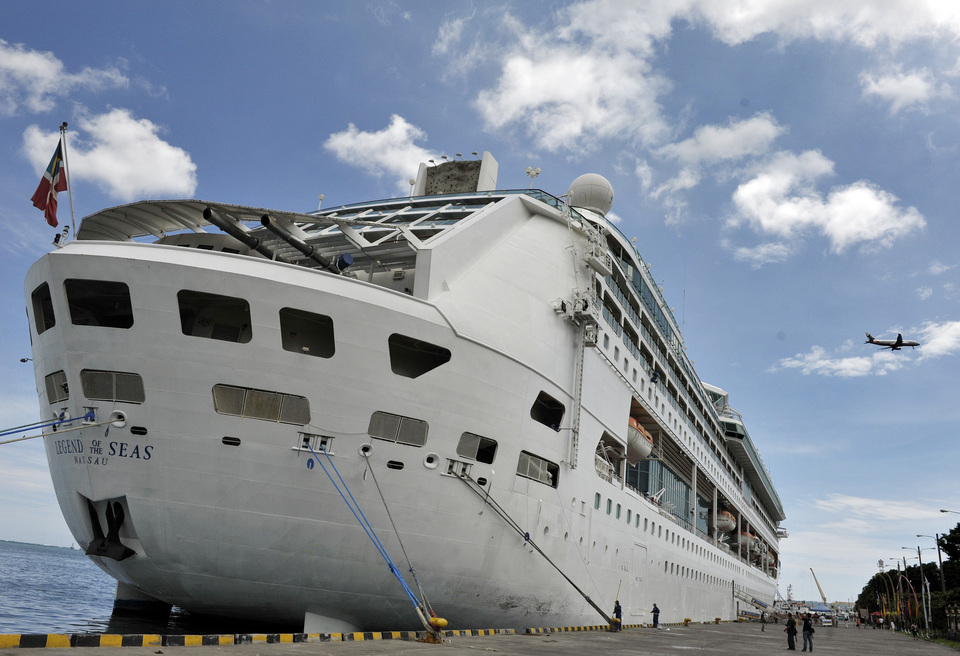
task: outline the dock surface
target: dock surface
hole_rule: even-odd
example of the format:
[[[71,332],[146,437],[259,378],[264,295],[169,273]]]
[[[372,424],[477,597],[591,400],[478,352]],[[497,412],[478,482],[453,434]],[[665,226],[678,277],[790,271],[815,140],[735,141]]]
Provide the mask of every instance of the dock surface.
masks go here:
[[[606,656],[659,656],[692,652],[705,655],[765,656],[786,651],[787,643],[782,624],[768,624],[763,632],[759,623],[727,623],[672,626],[657,630],[650,628],[629,628],[617,633],[602,631],[557,631],[525,634],[447,637],[442,645],[399,639],[366,639],[343,641],[291,643],[220,644],[201,646],[112,646],[45,648],[41,652],[46,655],[107,656],[295,656],[475,656],[484,652],[506,656],[583,656],[587,654],[602,654]],[[817,654],[841,654],[845,656],[917,656],[954,654],[953,649],[934,643],[914,639],[908,634],[842,625],[838,627],[816,628],[814,646]],[[26,647],[0,649],[1,655],[24,656],[34,650]],[[801,639],[798,635],[796,654],[801,653]]]

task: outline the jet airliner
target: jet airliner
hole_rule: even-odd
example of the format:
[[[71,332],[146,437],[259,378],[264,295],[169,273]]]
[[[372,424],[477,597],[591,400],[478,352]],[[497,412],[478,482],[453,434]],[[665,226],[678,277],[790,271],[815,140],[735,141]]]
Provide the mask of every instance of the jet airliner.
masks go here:
[[[896,340],[884,339],[876,339],[868,332],[866,332],[867,339],[865,343],[872,344],[879,346],[882,348],[888,348],[892,350],[899,350],[905,346],[915,347],[920,345],[919,342],[911,340],[903,340],[902,335],[898,333]]]

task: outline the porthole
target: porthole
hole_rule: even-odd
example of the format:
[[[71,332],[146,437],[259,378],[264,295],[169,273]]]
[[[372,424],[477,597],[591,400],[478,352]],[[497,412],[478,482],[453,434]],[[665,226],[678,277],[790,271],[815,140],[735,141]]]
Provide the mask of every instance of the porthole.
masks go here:
[[[374,450],[373,444],[368,443],[363,443],[358,449],[358,451],[361,456],[366,458],[371,456]]]
[[[438,467],[440,459],[438,454],[434,453],[429,453],[424,457],[423,462],[424,466],[429,469],[435,469]]]

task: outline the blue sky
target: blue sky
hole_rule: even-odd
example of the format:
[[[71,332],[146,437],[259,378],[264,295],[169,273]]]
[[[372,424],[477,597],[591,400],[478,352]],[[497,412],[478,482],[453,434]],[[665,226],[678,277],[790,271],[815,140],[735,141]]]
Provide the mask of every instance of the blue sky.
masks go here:
[[[534,185],[559,196],[580,173],[602,173],[615,187],[613,214],[650,264],[684,328],[686,347],[702,379],[729,391],[774,478],[787,512],[781,594],[792,584],[794,598],[818,599],[811,566],[830,600],[854,599],[882,560],[901,558],[957,523],[938,509],[960,510],[956,480],[960,339],[960,10],[953,1],[880,0],[593,2],[253,2],[77,3],[0,0],[0,189],[2,303],[7,309],[0,320],[0,426],[16,426],[38,418],[31,366],[22,287],[25,270],[49,248],[54,233],[29,201],[65,120],[76,217],[140,198],[194,198],[298,211],[313,210],[321,193],[325,206],[404,194],[420,160],[489,149],[499,161],[499,186],[525,189],[527,165],[543,169]],[[0,538],[65,545],[72,542],[56,504],[40,442],[0,446]],[[921,348],[893,353],[863,344],[864,333],[921,340]],[[59,218],[70,223],[69,199],[61,193]]]

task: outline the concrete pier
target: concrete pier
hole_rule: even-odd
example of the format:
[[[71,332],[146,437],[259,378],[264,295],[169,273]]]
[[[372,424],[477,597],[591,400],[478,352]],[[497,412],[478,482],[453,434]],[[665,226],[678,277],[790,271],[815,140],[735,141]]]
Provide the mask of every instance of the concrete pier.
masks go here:
[[[726,623],[668,627],[658,630],[650,628],[627,628],[621,632],[540,629],[535,633],[503,633],[492,635],[466,635],[466,631],[447,638],[442,646],[409,640],[410,634],[352,634],[347,638],[295,642],[288,636],[281,641],[267,642],[265,638],[252,636],[248,642],[233,645],[226,636],[202,641],[198,635],[179,642],[185,646],[161,645],[144,640],[129,636],[124,640],[103,636],[97,646],[56,646],[55,640],[43,653],[63,655],[80,653],[84,656],[289,656],[476,656],[478,652],[491,652],[503,656],[582,656],[587,653],[608,656],[659,656],[672,653],[694,652],[708,656],[716,655],[763,656],[786,651],[787,643],[782,624],[768,624],[763,632],[759,623]],[[947,647],[913,638],[908,634],[842,625],[815,629],[814,644],[816,653],[849,656],[945,656],[955,652]],[[11,648],[10,636],[0,636],[0,655],[23,656],[26,646]],[[98,644],[89,636],[84,644]],[[801,640],[798,636],[796,653],[800,653]]]

